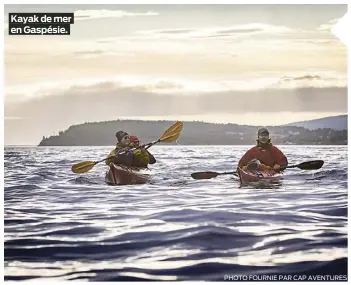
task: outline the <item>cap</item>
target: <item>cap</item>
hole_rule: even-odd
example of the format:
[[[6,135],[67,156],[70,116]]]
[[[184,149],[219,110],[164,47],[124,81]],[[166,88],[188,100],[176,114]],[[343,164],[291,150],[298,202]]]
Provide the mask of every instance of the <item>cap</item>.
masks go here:
[[[135,143],[139,143],[139,141],[138,137],[134,136],[130,136],[130,141]]]
[[[116,131],[116,136],[119,142],[125,135],[127,135],[129,134],[123,131],[118,131],[117,133]]]
[[[269,131],[265,128],[260,128],[258,131],[258,135],[263,135],[264,134],[269,135]]]

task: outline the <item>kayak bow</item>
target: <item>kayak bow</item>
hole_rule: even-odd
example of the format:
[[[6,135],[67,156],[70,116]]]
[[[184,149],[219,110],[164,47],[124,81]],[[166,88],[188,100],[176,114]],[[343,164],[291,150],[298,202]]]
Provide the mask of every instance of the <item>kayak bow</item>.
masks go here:
[[[140,172],[146,168],[129,167],[124,165],[116,164],[115,164],[111,162],[109,166],[109,168],[106,174],[105,179],[106,183],[110,185],[123,185],[140,184],[144,184],[148,182],[150,178],[150,175]]]
[[[238,168],[238,172],[241,184],[245,184],[247,183],[264,181],[269,182],[275,182],[279,181],[282,177],[283,175],[280,173],[275,172],[274,170],[256,171],[245,171],[241,168]]]

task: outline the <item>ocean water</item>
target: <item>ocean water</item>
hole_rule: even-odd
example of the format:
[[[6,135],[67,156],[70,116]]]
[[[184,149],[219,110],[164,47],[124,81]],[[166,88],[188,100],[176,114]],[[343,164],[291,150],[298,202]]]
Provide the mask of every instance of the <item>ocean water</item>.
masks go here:
[[[61,280],[118,281],[143,280],[195,280],[220,281],[239,277],[284,275],[312,276],[326,280],[346,279],[347,270],[347,146],[281,146],[291,164],[317,159],[326,160],[321,170],[307,171],[296,169],[286,170],[284,178],[279,184],[241,186],[236,176],[219,176],[210,180],[192,180],[190,173],[200,171],[232,171],[248,146],[155,146],[149,150],[156,156],[157,163],[150,166],[152,178],[149,184],[128,186],[108,186],[104,181],[106,167],[102,162],[86,173],[77,175],[71,172],[72,164],[86,160],[98,160],[104,158],[111,149],[107,147],[37,147],[5,148],[4,231],[5,280],[51,279]]]

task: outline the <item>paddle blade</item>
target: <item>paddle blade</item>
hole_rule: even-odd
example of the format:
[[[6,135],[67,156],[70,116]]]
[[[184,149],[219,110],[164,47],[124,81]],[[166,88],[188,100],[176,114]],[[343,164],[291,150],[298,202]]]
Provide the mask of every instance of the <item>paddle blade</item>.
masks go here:
[[[83,173],[87,172],[95,166],[96,162],[92,161],[85,161],[73,165],[72,168],[72,172],[77,173]]]
[[[159,140],[161,142],[172,142],[176,141],[179,137],[180,133],[181,132],[183,127],[183,123],[180,121],[178,121],[164,132],[164,133]]]
[[[191,174],[192,178],[197,180],[204,179],[209,179],[217,177],[220,174],[216,172],[206,171],[208,172],[199,172],[193,173]]]
[[[323,160],[316,160],[314,161],[304,162],[296,166],[300,169],[305,170],[315,170],[319,169],[323,166],[324,162]]]

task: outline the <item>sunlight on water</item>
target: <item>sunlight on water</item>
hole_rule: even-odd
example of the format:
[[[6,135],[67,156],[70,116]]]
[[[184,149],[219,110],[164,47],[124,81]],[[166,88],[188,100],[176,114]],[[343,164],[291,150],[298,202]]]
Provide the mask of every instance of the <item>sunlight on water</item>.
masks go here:
[[[148,184],[140,185],[110,186],[105,184],[106,165],[100,163],[87,173],[78,175],[71,172],[71,165],[82,160],[97,160],[107,155],[111,149],[105,147],[43,148],[5,148],[4,222],[5,226],[5,280],[24,280],[28,279],[53,280],[125,281],[136,280],[213,280],[222,281],[224,274],[285,274],[347,274],[347,147],[285,146],[281,147],[289,159],[289,164],[296,164],[307,160],[324,159],[326,164],[318,171],[286,170],[284,177],[279,184],[241,186],[236,176],[221,176],[208,180],[193,180],[189,174],[200,171],[233,171],[238,161],[249,147],[237,146],[181,146],[171,147],[159,146],[151,149],[157,160],[151,167],[152,181]]]

